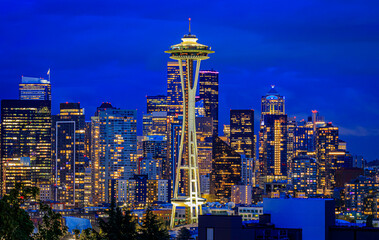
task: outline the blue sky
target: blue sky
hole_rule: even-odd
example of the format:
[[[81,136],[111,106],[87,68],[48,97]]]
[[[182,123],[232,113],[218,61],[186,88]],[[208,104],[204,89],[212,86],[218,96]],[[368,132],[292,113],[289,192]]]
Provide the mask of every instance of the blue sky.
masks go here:
[[[229,123],[229,109],[255,109],[257,121],[260,113],[260,97],[268,91],[271,84],[275,84],[278,91],[286,97],[286,111],[289,116],[295,116],[299,119],[306,118],[314,108],[329,121],[340,128],[340,137],[347,142],[349,151],[354,154],[361,154],[369,160],[379,159],[379,24],[379,1],[354,1],[350,0],[286,1],[278,0],[266,1],[193,1],[189,4],[181,1],[15,1],[1,0],[0,5],[0,99],[13,99],[18,97],[18,84],[22,76],[46,77],[47,68],[51,68],[51,78],[53,86],[53,112],[57,113],[60,102],[72,101],[79,102],[86,110],[87,120],[103,101],[109,101],[116,107],[138,110],[140,117],[145,110],[146,95],[164,94],[166,90],[166,64],[169,58],[164,52],[169,46],[180,42],[180,38],[188,31],[187,18],[192,17],[192,32],[198,36],[199,42],[210,46],[217,52],[208,60],[203,62],[202,69],[214,69],[220,71],[220,125]]]

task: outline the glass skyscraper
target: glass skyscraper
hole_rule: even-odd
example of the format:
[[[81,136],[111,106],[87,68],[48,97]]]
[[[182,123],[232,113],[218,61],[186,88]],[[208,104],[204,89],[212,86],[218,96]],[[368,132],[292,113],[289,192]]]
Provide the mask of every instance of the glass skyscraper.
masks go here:
[[[51,183],[51,102],[48,100],[2,100],[1,103],[1,151],[1,194],[7,193],[14,187],[15,183],[21,183],[27,186],[39,186]]]
[[[53,169],[54,183],[54,200],[65,203],[67,207],[82,207],[89,204],[84,201],[85,180],[85,168],[89,166],[89,162],[84,159],[85,147],[84,141],[85,135],[85,120],[84,109],[80,107],[80,103],[60,103],[60,113],[52,117],[52,137]]]
[[[254,110],[230,110],[230,144],[232,148],[242,155],[244,155],[248,158],[255,158],[255,153],[254,130]]]
[[[285,106],[284,97],[279,94],[272,85],[272,87],[269,92],[261,98],[261,119],[259,137],[259,161],[261,178],[260,183],[265,182],[269,182],[275,179],[279,179],[286,178],[287,174],[287,145],[288,141],[287,116],[285,113]]]
[[[51,86],[50,81],[45,79],[39,78],[30,77],[26,77],[22,76],[22,81],[19,85],[19,99],[22,100],[51,100]]]
[[[100,202],[110,202],[111,198],[111,189],[112,180],[117,179],[122,179],[126,180],[132,177],[136,173],[137,167],[137,114],[136,110],[127,110],[121,109],[108,108],[99,111],[98,117],[93,117],[92,121],[94,133],[92,135],[92,148],[94,148],[92,156],[94,159],[95,163],[99,168],[98,172],[99,178],[99,186],[98,195]]]
[[[212,117],[213,121],[213,131],[214,135],[218,135],[218,114],[219,96],[218,98],[219,92],[219,82],[218,75],[219,77],[219,72],[211,70],[201,70],[199,78],[199,94],[200,98],[204,100],[205,116],[208,117]]]
[[[179,114],[181,115],[183,111],[183,102],[182,89],[180,75],[179,63],[177,61],[173,62],[171,62],[171,61],[167,63],[167,110],[170,116],[171,115]],[[186,64],[187,63],[183,62],[183,75],[185,79],[187,75],[187,69]]]
[[[146,96],[147,100],[147,113],[158,112],[167,111],[167,97],[164,95],[158,95],[154,96]]]

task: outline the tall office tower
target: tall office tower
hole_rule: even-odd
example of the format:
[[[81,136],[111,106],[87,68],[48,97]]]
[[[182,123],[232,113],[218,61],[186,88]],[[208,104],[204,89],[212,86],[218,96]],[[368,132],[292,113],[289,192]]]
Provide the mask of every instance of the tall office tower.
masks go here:
[[[338,132],[338,128],[333,126],[330,122],[326,126],[317,128],[316,131],[316,156],[319,164],[318,169],[318,189],[319,193],[328,196],[332,195],[334,184],[335,164],[329,154],[331,152],[333,152],[338,149],[339,142],[338,137],[339,139]]]
[[[231,147],[235,149],[239,153],[246,156],[248,158],[255,158],[254,133],[254,110],[230,110],[230,143]]]
[[[1,190],[0,194],[8,193],[15,185],[15,183],[22,183],[27,186],[34,186],[49,185],[51,182],[51,101],[47,100],[2,100],[1,103],[1,168]]]
[[[92,139],[91,134],[91,130],[92,126],[91,125],[91,121],[86,121],[85,124],[85,136],[84,140],[85,146],[85,150],[84,154],[91,162],[91,143]]]
[[[158,112],[166,112],[167,110],[167,97],[164,95],[157,95],[155,96],[146,96],[147,100],[147,113]]]
[[[295,131],[297,126],[296,117],[291,117],[287,119],[287,172],[288,170],[287,174],[289,177],[289,179],[291,179],[292,173],[292,169],[293,165],[292,164],[292,160],[295,155],[294,144],[295,146]]]
[[[175,179],[176,167],[178,162],[180,145],[180,140],[182,125],[182,120],[183,120],[182,116],[168,116],[167,119],[167,156],[166,161],[163,165],[163,178],[166,179],[173,180]]]
[[[259,153],[260,165],[263,175],[268,176],[274,176],[272,179],[275,179],[275,176],[288,176],[287,175],[287,115],[266,115],[263,117],[264,121],[261,125],[260,134],[260,142]]]
[[[154,135],[149,136],[144,136],[142,143],[143,153],[143,157],[140,161],[144,161],[148,171],[146,173],[140,172],[138,174],[148,174],[149,179],[162,179],[163,165],[166,161],[167,155],[167,141],[166,136]],[[139,171],[141,165],[139,163]],[[148,170],[152,168],[154,170]],[[156,172],[152,174],[151,172]]]
[[[51,87],[50,80],[48,80],[40,78],[28,77],[23,77],[22,75],[22,81],[19,85],[19,99],[22,100],[50,100],[51,102]]]
[[[314,130],[312,122],[309,122],[302,121],[298,122],[294,132],[294,147],[293,151],[295,156],[304,151],[309,152],[314,152],[315,150],[315,137]]]
[[[179,62],[175,61],[169,61],[167,64],[167,109],[168,113],[170,116],[178,114],[181,115],[183,114],[183,99],[181,81],[181,75],[180,71],[184,72],[183,73],[183,81],[186,81],[187,75],[187,66],[186,61],[182,61],[182,70],[179,70],[181,66]]]
[[[316,196],[317,192],[317,160],[305,154],[300,154],[293,158],[293,166],[292,183],[294,187],[295,192],[299,194],[303,193],[308,197]]]
[[[136,110],[125,110],[121,109],[107,108],[107,109],[99,111],[98,119],[93,118],[94,131],[96,132],[96,125],[99,125],[98,130],[98,135],[92,134],[95,143],[92,144],[94,154],[98,156],[93,156],[95,162],[99,161],[99,188],[100,202],[111,202],[111,196],[110,192],[112,181],[110,180],[119,179],[129,179],[136,173],[137,167],[136,152],[137,154],[137,114]]]
[[[230,201],[231,193],[231,187],[234,185],[239,185],[241,181],[241,155],[235,151],[232,147],[218,137],[214,137],[213,146],[212,169],[211,178],[210,191],[217,201],[226,202]]]
[[[66,207],[82,207],[86,206],[84,195],[85,191],[84,184],[85,172],[85,168],[89,166],[89,162],[85,160],[84,156],[85,150],[84,137],[85,139],[85,120],[84,109],[80,107],[80,103],[60,103],[60,113],[52,117],[52,146],[53,162],[52,167],[54,191],[54,200],[65,203]]]
[[[209,174],[211,173],[212,161],[212,137],[214,132],[213,131],[213,122],[211,117],[196,117],[196,127],[197,137],[198,147],[197,145],[198,153],[198,160],[199,172],[200,176]]]
[[[201,60],[209,59],[208,54],[213,53],[209,47],[198,43],[196,36],[189,33],[182,38],[182,43],[171,46],[171,48],[165,53],[169,53],[171,59],[178,60],[178,64],[183,96],[183,121],[179,155],[179,159],[177,167],[177,173],[175,177],[174,195],[171,201],[173,205],[170,224],[172,228],[175,223],[176,206],[184,206],[187,210],[186,218],[189,225],[198,221],[198,215],[201,214],[201,206],[206,199],[200,198],[200,185],[197,152],[196,128],[195,115],[195,98],[197,89],[200,67]],[[183,176],[186,182],[184,186],[184,196],[179,196],[179,182]],[[184,62],[186,63],[186,73],[183,72]],[[194,75],[194,61],[196,61],[196,69]],[[168,98],[169,100],[169,91]]]
[[[266,95],[262,97],[261,106],[262,111],[259,138],[259,161],[261,178],[260,183],[265,182],[269,182],[275,179],[283,179],[287,174],[287,116],[285,113],[285,106],[284,97],[279,94],[273,87],[270,90]]]
[[[205,71],[200,71],[199,86],[199,94],[200,98],[204,100],[205,116],[208,117],[212,117],[213,121],[213,131],[214,135],[218,135],[218,110],[219,100],[218,98],[219,92],[218,88],[219,84],[218,75],[219,77],[219,72],[211,70]]]
[[[149,114],[143,114],[143,136],[155,135],[166,136],[167,134],[167,112],[153,112]]]
[[[90,148],[91,156],[91,172],[92,184],[91,188],[92,196],[92,204],[96,206],[96,205],[101,204],[104,200],[102,197],[102,193],[100,190],[100,158],[101,154],[100,149],[100,127],[102,123],[100,122],[99,113],[108,109],[117,109],[111,105],[112,104],[107,102],[105,103],[103,102],[97,109],[94,116],[91,117],[91,150]]]
[[[262,96],[261,101],[261,111],[262,117],[267,114],[272,115],[284,115],[285,113],[285,98],[282,96],[275,90],[274,85],[272,85],[270,91],[264,96]]]

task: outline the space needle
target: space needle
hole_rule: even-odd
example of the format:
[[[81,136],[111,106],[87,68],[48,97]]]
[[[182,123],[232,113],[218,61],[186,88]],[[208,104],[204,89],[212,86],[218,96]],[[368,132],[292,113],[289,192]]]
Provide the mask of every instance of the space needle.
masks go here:
[[[170,54],[170,59],[178,60],[183,98],[183,118],[180,145],[178,162],[176,168],[176,173],[173,198],[170,200],[173,206],[171,216],[170,227],[173,228],[175,224],[175,215],[177,206],[186,207],[186,214],[187,224],[198,223],[198,216],[202,214],[201,205],[205,203],[205,199],[200,197],[200,186],[198,162],[195,115],[195,99],[197,88],[201,61],[209,58],[207,54],[214,53],[209,46],[198,43],[195,35],[191,34],[191,27],[190,23],[191,19],[189,19],[189,33],[183,36],[181,43],[171,46],[169,50],[164,52]],[[179,196],[179,183],[181,179],[183,184],[181,193]],[[183,66],[185,62],[187,66],[186,76],[184,76]],[[194,63],[196,66],[194,75]]]

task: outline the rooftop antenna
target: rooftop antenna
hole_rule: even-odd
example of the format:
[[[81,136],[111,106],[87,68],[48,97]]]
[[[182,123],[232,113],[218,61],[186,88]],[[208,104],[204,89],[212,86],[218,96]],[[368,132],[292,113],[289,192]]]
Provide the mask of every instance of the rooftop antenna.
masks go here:
[[[189,20],[189,35],[191,35],[191,18],[187,19]]]

